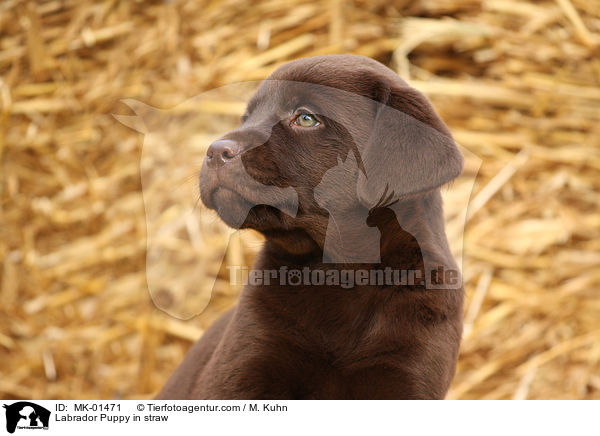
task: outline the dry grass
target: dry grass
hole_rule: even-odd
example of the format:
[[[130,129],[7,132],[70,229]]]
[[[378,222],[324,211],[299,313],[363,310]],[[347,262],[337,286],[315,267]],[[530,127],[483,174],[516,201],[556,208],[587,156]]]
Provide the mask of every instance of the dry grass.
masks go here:
[[[478,175],[462,247],[458,224],[450,219],[449,231],[455,250],[464,250],[464,271],[467,293],[465,337],[450,398],[600,398],[600,2],[596,0],[517,1],[509,0],[330,1],[272,0],[253,3],[242,1],[151,2],[52,0],[36,2],[5,0],[0,6],[0,398],[141,398],[155,394],[195,338],[226,308],[234,304],[238,290],[220,280],[207,310],[188,322],[166,316],[151,303],[146,281],[146,222],[140,166],[143,136],[115,122],[110,113],[132,114],[119,100],[132,97],[161,108],[170,108],[206,90],[237,81],[261,79],[286,60],[317,54],[349,52],[374,57],[395,69],[430,97],[460,143],[483,161],[478,174],[476,159],[469,161],[465,174],[446,195],[449,219],[457,212],[451,193],[469,189],[468,177]],[[226,231],[211,215],[200,213],[199,224],[177,218],[194,209],[194,160],[176,175],[183,189],[153,192],[172,213],[170,243],[176,233],[184,264],[201,256],[218,258],[227,245]],[[180,129],[154,138],[152,160],[176,144],[200,157],[210,135],[190,135],[197,122],[185,109],[177,112]],[[216,117],[215,129],[225,126],[240,104],[210,105],[196,111]],[[258,236],[246,233],[228,256],[250,260],[259,245]],[[162,307],[177,306],[182,296],[169,290],[154,296]],[[211,237],[198,238],[198,229],[209,230]]]

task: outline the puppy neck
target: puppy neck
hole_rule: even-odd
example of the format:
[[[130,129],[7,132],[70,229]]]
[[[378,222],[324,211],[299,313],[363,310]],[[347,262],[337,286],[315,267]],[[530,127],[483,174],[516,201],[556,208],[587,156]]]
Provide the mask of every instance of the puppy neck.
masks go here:
[[[408,198],[402,199],[390,207],[375,211],[359,206],[352,210],[347,210],[339,216],[330,215],[326,232],[318,226],[312,228],[274,231],[265,233],[267,241],[263,249],[267,263],[283,263],[299,266],[324,264],[332,267],[338,263],[345,268],[362,267],[366,264],[378,264],[401,268],[419,268],[426,262],[448,265],[453,263],[445,234],[441,198],[439,190]]]

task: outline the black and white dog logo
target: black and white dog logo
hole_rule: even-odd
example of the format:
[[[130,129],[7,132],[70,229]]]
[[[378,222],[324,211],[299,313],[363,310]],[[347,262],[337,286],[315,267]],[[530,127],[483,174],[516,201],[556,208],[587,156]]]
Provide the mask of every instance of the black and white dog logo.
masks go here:
[[[9,433],[14,433],[16,429],[48,429],[51,412],[45,408],[34,403],[25,401],[21,401],[8,405],[2,405],[6,410],[6,428]]]

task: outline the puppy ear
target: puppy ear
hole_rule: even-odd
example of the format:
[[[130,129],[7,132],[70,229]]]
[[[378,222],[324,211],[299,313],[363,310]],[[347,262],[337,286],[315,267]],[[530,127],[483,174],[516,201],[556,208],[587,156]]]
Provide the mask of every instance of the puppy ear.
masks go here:
[[[463,158],[447,128],[425,96],[418,91],[399,80],[399,85],[391,87],[380,80],[375,93],[377,104],[373,129],[365,147],[360,151],[365,172],[360,172],[357,187],[358,197],[365,206],[372,207],[381,197],[383,191],[394,192],[394,199],[435,189],[457,177],[462,172]]]

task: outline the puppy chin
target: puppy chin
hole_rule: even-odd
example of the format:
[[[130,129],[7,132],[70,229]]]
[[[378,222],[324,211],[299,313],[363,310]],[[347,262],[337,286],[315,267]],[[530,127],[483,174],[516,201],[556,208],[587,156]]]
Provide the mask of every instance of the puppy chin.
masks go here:
[[[254,205],[237,193],[227,188],[221,187],[215,189],[210,196],[210,200],[204,202],[208,207],[216,211],[220,218],[229,226],[236,229],[241,228],[246,221],[251,210]]]
[[[236,229],[249,228],[261,231],[279,227],[280,223],[278,210],[270,206],[261,204],[257,205],[251,202],[236,192],[227,188],[219,187],[214,190],[210,195],[207,201],[203,201],[207,207],[216,211],[220,218],[229,226]]]

